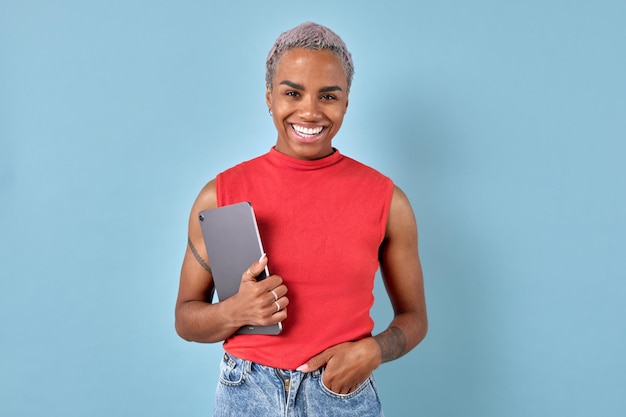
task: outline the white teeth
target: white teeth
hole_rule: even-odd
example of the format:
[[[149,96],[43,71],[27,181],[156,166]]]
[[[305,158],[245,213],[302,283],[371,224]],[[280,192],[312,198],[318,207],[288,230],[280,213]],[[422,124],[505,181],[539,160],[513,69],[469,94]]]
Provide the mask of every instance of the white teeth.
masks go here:
[[[292,125],[294,130],[299,134],[309,136],[313,136],[319,134],[323,129],[323,127],[309,128],[304,127],[295,125]]]

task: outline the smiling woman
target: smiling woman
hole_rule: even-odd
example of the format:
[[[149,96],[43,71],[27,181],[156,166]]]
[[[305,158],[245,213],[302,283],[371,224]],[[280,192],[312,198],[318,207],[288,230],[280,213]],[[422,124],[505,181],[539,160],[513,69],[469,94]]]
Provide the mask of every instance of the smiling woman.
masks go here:
[[[318,51],[299,48],[285,53],[281,59],[271,86],[267,86],[266,99],[268,107],[273,114],[273,118],[278,134],[275,150],[293,157],[310,160],[322,158],[332,153],[332,140],[340,128],[348,106],[347,79],[341,62],[338,56],[332,52],[325,50]]]
[[[427,323],[422,273],[418,252],[417,228],[411,207],[404,193],[381,173],[341,154],[332,144],[346,113],[353,70],[351,56],[342,40],[326,27],[307,22],[281,35],[268,55],[266,78],[266,102],[278,133],[275,145],[268,153],[224,171],[202,189],[190,213],[188,246],[182,269],[176,311],[176,330],[183,339],[200,342],[225,342],[216,397],[215,416],[283,416],[289,414],[347,416],[382,416],[382,410],[372,373],[381,363],[396,359],[411,350],[426,336]],[[253,204],[266,254],[241,273],[239,292],[233,296],[212,305],[213,278],[198,219],[199,211],[246,201]],[[373,322],[370,316],[375,275],[379,266],[395,316],[385,331],[373,337]],[[235,334],[244,325],[263,326],[283,322],[283,332],[276,336]],[[267,266],[273,274],[259,282],[256,278]]]

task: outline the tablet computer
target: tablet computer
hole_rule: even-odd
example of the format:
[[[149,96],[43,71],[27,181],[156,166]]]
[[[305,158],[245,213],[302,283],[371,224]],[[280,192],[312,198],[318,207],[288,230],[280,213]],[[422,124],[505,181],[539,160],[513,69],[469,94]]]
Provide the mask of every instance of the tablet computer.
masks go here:
[[[242,276],[249,267],[262,256],[264,252],[252,205],[248,202],[242,202],[199,212],[199,219],[213,277],[215,289],[219,300],[222,301],[232,296],[238,292]],[[266,334],[275,335],[280,333],[282,329],[282,323],[268,326],[258,326],[246,325],[238,330],[236,334]],[[267,266],[256,279],[261,280],[270,275]]]

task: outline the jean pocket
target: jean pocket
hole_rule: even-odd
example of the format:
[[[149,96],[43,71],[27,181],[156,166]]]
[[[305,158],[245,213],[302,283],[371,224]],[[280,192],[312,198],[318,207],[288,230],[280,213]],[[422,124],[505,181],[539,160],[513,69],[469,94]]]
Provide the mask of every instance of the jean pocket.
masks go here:
[[[225,353],[222,361],[220,364],[220,371],[219,382],[227,386],[237,386],[243,384],[246,370],[245,361],[231,356]]]
[[[323,375],[324,371],[322,370],[319,377],[319,382],[322,392],[331,397],[337,399],[341,399],[345,400],[353,398],[360,394],[369,387],[372,387],[371,380],[371,374],[369,377],[359,384],[357,388],[353,391],[347,394],[342,394],[334,392],[330,388],[326,387],[323,381]]]

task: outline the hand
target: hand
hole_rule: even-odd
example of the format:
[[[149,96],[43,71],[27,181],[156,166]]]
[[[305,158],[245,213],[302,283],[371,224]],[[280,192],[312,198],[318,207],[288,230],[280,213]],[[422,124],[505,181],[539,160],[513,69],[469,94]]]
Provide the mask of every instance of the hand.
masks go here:
[[[259,260],[251,265],[242,275],[240,286],[238,293],[231,297],[233,302],[237,302],[239,306],[237,309],[238,317],[242,322],[241,326],[246,325],[265,326],[275,324],[284,320],[287,316],[287,312],[286,308],[290,301],[286,298],[287,288],[280,276],[276,275],[272,275],[266,278],[261,281],[257,281],[257,277],[266,268],[268,261],[267,256],[264,254]]]
[[[311,372],[325,366],[325,368],[322,381],[325,387],[338,394],[347,394],[357,389],[360,384],[369,377],[373,370],[376,369],[381,362],[381,356],[380,349],[377,342],[371,337],[354,342],[348,342],[337,345],[327,349],[309,360],[310,361],[296,369],[302,372]]]

